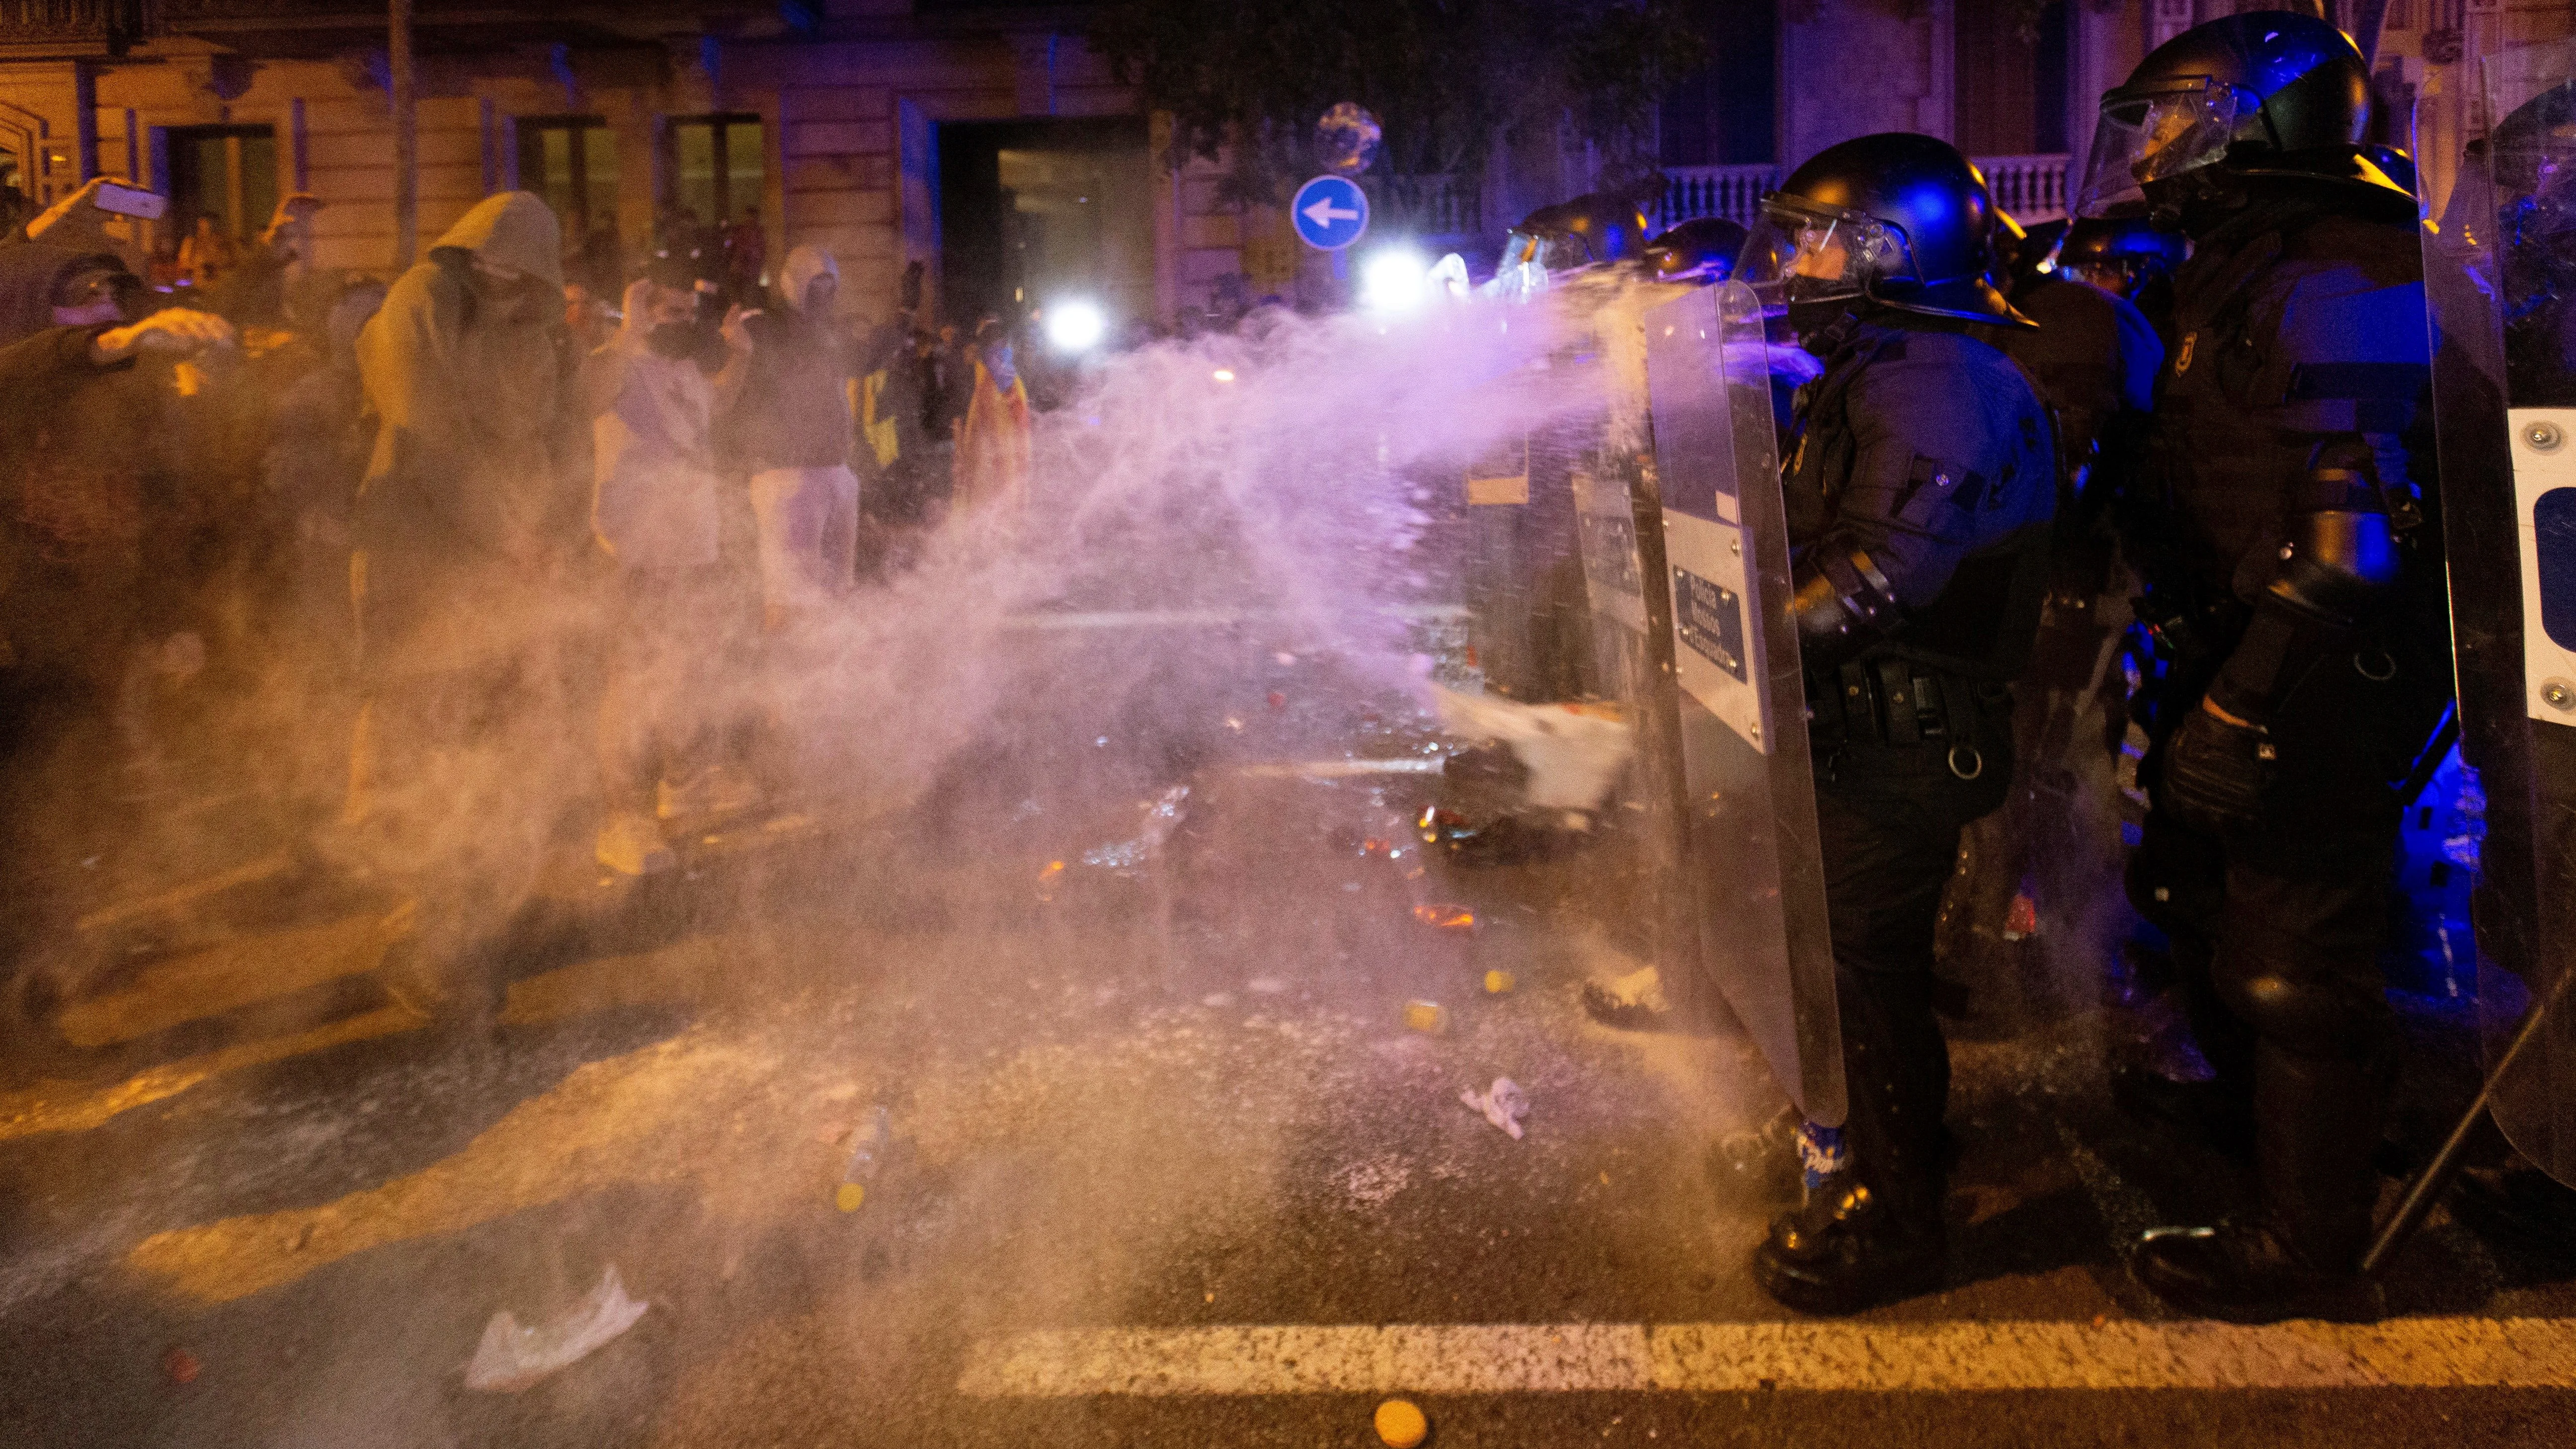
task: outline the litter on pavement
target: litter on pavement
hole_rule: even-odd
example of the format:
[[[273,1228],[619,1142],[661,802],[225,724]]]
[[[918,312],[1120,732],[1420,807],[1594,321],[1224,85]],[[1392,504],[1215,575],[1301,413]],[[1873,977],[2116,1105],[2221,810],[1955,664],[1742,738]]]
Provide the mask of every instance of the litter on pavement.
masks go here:
[[[1529,1112],[1529,1103],[1525,1093],[1508,1077],[1497,1077],[1487,1092],[1479,1093],[1470,1088],[1459,1093],[1462,1103],[1482,1113],[1487,1120],[1517,1141],[1525,1135],[1520,1121]]]
[[[598,1287],[556,1322],[523,1328],[508,1309],[499,1310],[490,1321],[464,1376],[467,1388],[486,1392],[518,1392],[575,1362],[623,1334],[645,1313],[648,1303],[627,1297],[616,1268],[611,1264]]]
[[[1418,1406],[1405,1399],[1389,1399],[1380,1404],[1374,1414],[1373,1425],[1381,1441],[1393,1449],[1415,1449],[1428,1435],[1427,1417]]]
[[[1525,798],[1532,808],[1589,812],[1598,810],[1634,749],[1634,729],[1603,711],[1562,704],[1532,705],[1491,696],[1466,694],[1434,684],[1431,688],[1443,724],[1460,738],[1501,740],[1529,772]]]

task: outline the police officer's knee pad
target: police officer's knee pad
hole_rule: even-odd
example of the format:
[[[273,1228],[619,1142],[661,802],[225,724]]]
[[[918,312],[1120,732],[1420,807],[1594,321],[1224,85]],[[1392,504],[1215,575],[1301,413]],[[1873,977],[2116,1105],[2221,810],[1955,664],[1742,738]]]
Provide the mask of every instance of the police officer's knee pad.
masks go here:
[[[2393,1057],[2396,1045],[2395,1029],[2384,1002],[2355,983],[2285,968],[2281,963],[2258,960],[2229,962],[2223,952],[2214,972],[2216,988],[2224,1003],[2264,1041],[2297,1055],[2377,1062]]]

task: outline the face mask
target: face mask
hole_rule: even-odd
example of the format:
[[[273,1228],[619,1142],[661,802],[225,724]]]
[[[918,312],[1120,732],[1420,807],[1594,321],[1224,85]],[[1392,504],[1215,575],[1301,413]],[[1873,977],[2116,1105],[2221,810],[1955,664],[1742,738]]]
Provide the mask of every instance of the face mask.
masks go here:
[[[697,330],[693,324],[682,322],[657,324],[647,335],[647,346],[655,355],[675,359],[688,358],[696,353],[698,342]]]

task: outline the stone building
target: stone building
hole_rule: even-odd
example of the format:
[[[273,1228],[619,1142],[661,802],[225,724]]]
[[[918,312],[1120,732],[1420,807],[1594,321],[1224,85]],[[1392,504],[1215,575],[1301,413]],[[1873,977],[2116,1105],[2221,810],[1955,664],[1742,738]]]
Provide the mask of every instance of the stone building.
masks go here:
[[[554,202],[574,243],[629,262],[682,225],[755,224],[768,258],[806,241],[831,247],[843,264],[845,309],[878,318],[897,306],[909,266],[950,315],[1079,289],[1128,321],[1168,325],[1180,309],[1294,287],[1303,259],[1275,214],[1221,202],[1213,166],[1164,170],[1155,124],[1080,37],[1085,7],[1014,0],[637,0],[505,9],[416,0],[419,236],[425,242],[485,193],[523,186]],[[319,219],[320,264],[370,272],[393,267],[397,243],[386,11],[335,0],[0,0],[0,175],[40,204],[96,173],[135,177],[174,198],[173,227],[202,213],[237,235],[257,230],[281,192],[309,189],[330,203]],[[1782,168],[1826,144],[1873,130],[1916,129],[1952,138],[1985,162],[2004,205],[2033,220],[2062,208],[2070,156],[2083,156],[2096,97],[2156,41],[2235,5],[2219,0],[1710,0],[1714,64],[1669,96],[1659,122],[1669,183],[1658,219],[1746,210]],[[1444,246],[1489,247],[1515,215],[1587,189],[1594,159],[1574,137],[1518,138],[1474,177],[1378,178],[1386,226]],[[2567,0],[2386,0],[2377,85],[2401,111],[2424,89],[2460,85],[2462,38],[2554,39],[2576,29]]]

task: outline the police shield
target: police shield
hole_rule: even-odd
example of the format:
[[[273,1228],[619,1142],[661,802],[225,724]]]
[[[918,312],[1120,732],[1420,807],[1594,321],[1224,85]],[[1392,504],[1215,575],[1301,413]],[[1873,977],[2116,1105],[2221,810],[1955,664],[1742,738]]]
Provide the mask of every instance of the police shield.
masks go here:
[[[1642,316],[1651,451],[1610,447],[1575,482],[1578,523],[1601,677],[1638,719],[1639,775],[1667,832],[1668,897],[1679,907],[1660,962],[1714,983],[1762,1050],[1778,1082],[1810,1121],[1839,1126],[1846,1112],[1842,1060],[1797,637],[1788,615],[1790,563],[1759,303],[1749,288],[1733,283],[1693,291]]]
[[[2576,1004],[2563,993],[2576,957],[2576,47],[2506,48],[2475,60],[2487,135],[2464,141],[2482,115],[2458,99],[2430,99],[2417,121],[2431,160],[2457,167],[2425,238],[2427,291],[2437,330],[2435,381],[2444,542],[2450,586],[2464,762],[2474,770],[2486,804],[2475,912],[2480,949],[2479,1006],[2488,1045],[2494,1119],[2521,1153],[2562,1181],[2576,1183]],[[2440,191],[2443,166],[2428,167],[2428,194]]]

